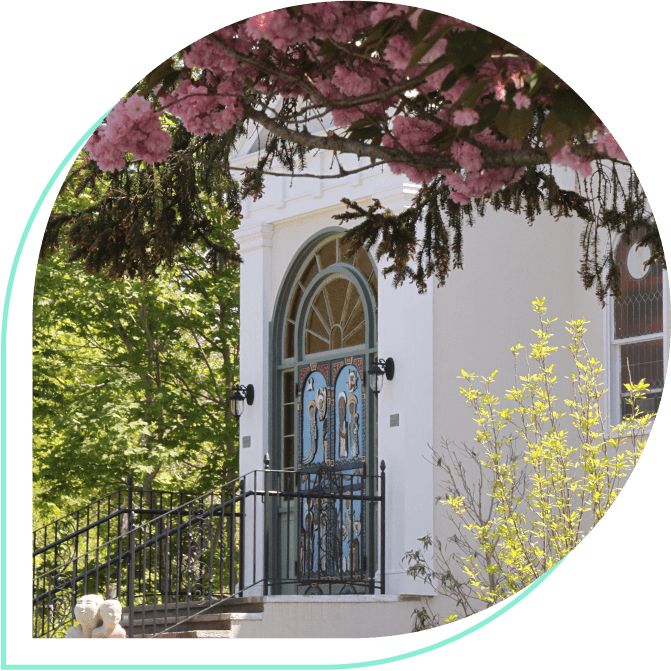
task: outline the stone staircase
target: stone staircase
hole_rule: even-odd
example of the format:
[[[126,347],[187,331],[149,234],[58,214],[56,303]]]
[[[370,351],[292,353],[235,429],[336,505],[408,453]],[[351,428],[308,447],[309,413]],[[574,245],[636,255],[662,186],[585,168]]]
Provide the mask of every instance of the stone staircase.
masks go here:
[[[156,638],[235,638],[235,630],[248,620],[262,620],[264,605],[262,597],[242,597],[228,600],[224,603],[205,610],[211,604],[208,600],[187,609],[185,604],[134,606],[134,638],[151,638],[156,634]],[[129,609],[124,607],[121,625],[128,634],[129,622]],[[190,612],[191,617],[189,621],[179,623],[169,631],[162,631],[166,628],[187,617]]]

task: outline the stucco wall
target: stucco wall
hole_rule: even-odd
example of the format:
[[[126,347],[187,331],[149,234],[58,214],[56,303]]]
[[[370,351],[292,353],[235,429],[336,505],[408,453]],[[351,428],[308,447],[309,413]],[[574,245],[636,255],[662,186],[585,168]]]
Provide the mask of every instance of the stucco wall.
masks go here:
[[[475,430],[471,412],[459,393],[461,369],[484,376],[499,370],[493,390],[500,398],[513,383],[513,361],[509,347],[519,342],[528,346],[539,323],[531,305],[533,298],[545,296],[549,317],[556,317],[553,344],[561,348],[551,356],[557,367],[556,395],[561,399],[570,396],[570,382],[563,377],[570,373],[571,355],[560,347],[569,343],[564,322],[573,317],[585,317],[590,323],[586,339],[591,355],[604,360],[604,314],[592,290],[586,291],[578,274],[581,253],[579,239],[582,223],[574,219],[556,221],[545,212],[529,227],[523,215],[490,212],[463,233],[464,269],[452,271],[445,286],[437,289],[434,280],[425,296],[418,296],[414,285],[395,289],[378,273],[379,298],[378,339],[380,357],[394,356],[397,374],[379,396],[378,455],[387,462],[388,487],[387,545],[388,589],[389,594],[426,594],[426,586],[405,576],[401,561],[404,552],[417,546],[417,539],[431,531],[444,539],[450,532],[442,507],[434,502],[443,492],[441,471],[430,466],[431,448],[440,449],[443,439],[459,443],[471,441]],[[256,203],[245,203],[245,217],[237,237],[250,252],[250,263],[242,264],[242,332],[251,338],[242,342],[241,373],[243,383],[261,381],[261,389],[266,389],[268,365],[267,340],[257,335],[270,321],[282,281],[296,252],[318,231],[337,225],[331,215],[345,210],[340,200],[344,195],[365,205],[375,196],[396,211],[409,204],[412,196],[404,186],[405,178],[378,169],[344,179],[324,180],[269,178],[264,197]],[[268,451],[267,408],[267,402],[242,417],[241,435],[252,435],[252,449],[242,449],[241,470],[262,467],[263,454]],[[333,173],[329,156],[312,157],[307,172]],[[400,415],[400,425],[392,428],[388,419],[391,413]],[[345,157],[346,167],[356,167],[357,160]]]

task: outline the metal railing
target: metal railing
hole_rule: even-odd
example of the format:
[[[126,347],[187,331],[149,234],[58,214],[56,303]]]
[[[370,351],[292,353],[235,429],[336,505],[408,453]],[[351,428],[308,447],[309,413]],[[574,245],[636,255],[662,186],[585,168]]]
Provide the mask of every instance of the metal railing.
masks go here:
[[[365,593],[384,592],[385,483],[384,462],[379,476],[353,475],[326,468],[292,472],[270,470],[266,460],[266,469],[245,474],[210,492],[198,495],[138,490],[129,478],[127,490],[116,492],[34,533],[33,555],[33,637],[61,637],[73,623],[73,606],[83,594],[94,593],[126,603],[128,635],[156,635],[257,586],[265,593]]]

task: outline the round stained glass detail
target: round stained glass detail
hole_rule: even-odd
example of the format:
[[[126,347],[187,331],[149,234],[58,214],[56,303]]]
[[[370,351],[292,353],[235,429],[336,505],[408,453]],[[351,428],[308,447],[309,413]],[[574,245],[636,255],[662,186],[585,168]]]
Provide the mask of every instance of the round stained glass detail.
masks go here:
[[[629,273],[633,279],[638,280],[643,279],[650,269],[645,267],[645,261],[650,257],[651,253],[649,246],[645,245],[637,247],[634,243],[630,248],[627,257],[626,265]]]

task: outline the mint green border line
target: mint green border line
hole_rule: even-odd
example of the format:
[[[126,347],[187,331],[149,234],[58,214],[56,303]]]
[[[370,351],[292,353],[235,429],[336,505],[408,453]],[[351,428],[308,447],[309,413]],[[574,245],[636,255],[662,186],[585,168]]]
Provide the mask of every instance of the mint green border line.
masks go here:
[[[506,605],[477,624],[455,635],[438,642],[413,651],[375,660],[361,662],[334,664],[260,664],[226,665],[171,665],[161,664],[139,665],[95,665],[53,664],[39,665],[17,664],[7,665],[6,660],[7,651],[6,630],[6,512],[7,508],[6,485],[6,397],[7,327],[10,299],[19,260],[32,225],[48,193],[65,167],[107,115],[109,110],[80,138],[60,164],[43,190],[31,213],[18,245],[11,268],[3,307],[0,364],[1,369],[0,390],[0,422],[1,426],[0,445],[0,467],[2,471],[2,495],[1,499],[2,511],[2,542],[0,583],[2,587],[2,600],[1,605],[2,627],[0,640],[2,649],[0,669],[16,670],[41,669],[65,670],[72,669],[98,669],[102,670],[129,669],[171,670],[175,669],[212,670],[252,669],[257,670],[324,669],[353,669],[377,666],[415,657],[441,648],[474,632],[497,619],[520,602],[540,585],[557,567],[563,559],[541,576],[530,586],[510,600]]]

